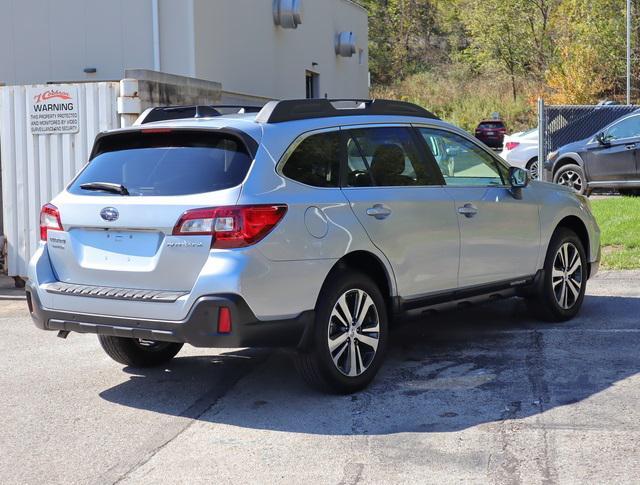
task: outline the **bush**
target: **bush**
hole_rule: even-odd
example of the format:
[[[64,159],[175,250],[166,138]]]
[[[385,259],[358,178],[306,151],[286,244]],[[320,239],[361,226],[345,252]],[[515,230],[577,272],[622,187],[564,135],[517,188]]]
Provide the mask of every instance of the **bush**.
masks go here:
[[[535,106],[535,88],[521,82],[520,93],[514,102],[509,81],[506,77],[474,74],[471,70],[461,65],[443,66],[438,72],[434,70],[413,75],[398,83],[390,86],[374,86],[371,91],[371,98],[397,99],[415,103],[428,109],[442,119],[471,132],[475,129],[480,120],[491,116],[495,112],[499,113],[506,125],[509,133],[520,131],[537,126],[537,118]]]

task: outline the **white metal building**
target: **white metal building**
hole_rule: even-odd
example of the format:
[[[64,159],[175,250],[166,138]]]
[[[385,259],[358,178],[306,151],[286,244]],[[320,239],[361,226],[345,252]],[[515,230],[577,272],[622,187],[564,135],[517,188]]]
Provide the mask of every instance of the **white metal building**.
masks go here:
[[[86,161],[96,133],[130,124],[145,107],[157,105],[235,103],[262,105],[267,99],[312,97],[363,98],[368,96],[367,12],[351,0],[0,0],[0,87],[0,123],[0,157],[2,177],[2,233],[6,244],[3,251],[0,235],[0,255],[4,255],[3,268],[11,276],[25,276],[28,260],[38,246],[39,208],[66,185]]]
[[[349,0],[0,0],[0,85],[63,82],[121,80],[126,69],[148,69],[221,83],[224,91],[276,98],[308,97],[368,97],[367,14],[362,7]]]

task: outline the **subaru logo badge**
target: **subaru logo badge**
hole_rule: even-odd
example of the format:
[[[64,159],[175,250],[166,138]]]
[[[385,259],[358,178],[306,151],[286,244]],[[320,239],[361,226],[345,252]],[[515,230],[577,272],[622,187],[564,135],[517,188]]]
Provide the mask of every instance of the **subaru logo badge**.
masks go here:
[[[111,222],[117,220],[119,216],[119,213],[117,209],[113,207],[106,207],[101,210],[100,215],[103,220]]]

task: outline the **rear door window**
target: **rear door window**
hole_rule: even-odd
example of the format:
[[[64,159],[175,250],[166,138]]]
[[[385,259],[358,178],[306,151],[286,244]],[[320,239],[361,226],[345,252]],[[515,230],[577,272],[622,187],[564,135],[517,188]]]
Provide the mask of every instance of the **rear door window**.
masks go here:
[[[203,193],[231,188],[242,183],[252,163],[250,156],[241,140],[232,135],[205,131],[175,131],[168,133],[146,133],[136,132],[113,135],[102,139],[99,143],[97,153],[69,187],[69,192],[79,195],[114,195],[108,192],[86,190],[80,186],[88,183],[101,182],[123,185],[132,196],[174,196]]]
[[[413,135],[412,129],[405,127],[380,127],[372,128],[355,129],[347,131],[347,186],[355,187],[378,186],[420,186],[439,185],[443,183],[437,168],[425,161],[421,155]]]

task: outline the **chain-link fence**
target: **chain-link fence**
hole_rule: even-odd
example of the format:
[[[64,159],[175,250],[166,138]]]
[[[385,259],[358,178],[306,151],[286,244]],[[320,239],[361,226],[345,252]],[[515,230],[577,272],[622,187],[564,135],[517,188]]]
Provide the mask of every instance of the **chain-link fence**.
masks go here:
[[[538,157],[545,161],[548,154],[569,143],[581,140],[590,137],[615,120],[640,108],[640,106],[628,105],[545,105],[541,102],[539,106],[539,124],[541,128],[540,137],[541,144]],[[542,163],[539,168],[542,169]]]

